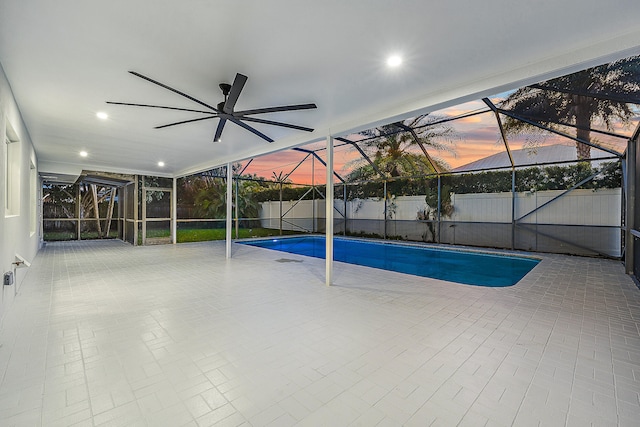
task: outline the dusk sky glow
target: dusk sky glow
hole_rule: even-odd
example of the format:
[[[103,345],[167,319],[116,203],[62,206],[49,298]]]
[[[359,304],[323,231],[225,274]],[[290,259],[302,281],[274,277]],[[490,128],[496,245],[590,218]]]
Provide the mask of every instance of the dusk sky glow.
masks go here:
[[[452,169],[497,153],[506,152],[504,146],[494,114],[489,112],[481,114],[456,120],[446,123],[455,130],[454,146],[455,154],[426,148],[432,157],[444,160]],[[287,150],[255,158],[244,172],[269,179],[273,178],[273,173],[290,173],[307,154],[299,151]],[[289,176],[291,183],[323,185],[326,181],[326,171],[324,165],[310,156]],[[344,145],[339,141],[334,141],[334,170],[343,177],[356,167],[367,163],[351,145]],[[483,101],[474,101],[435,112],[429,116],[446,118],[459,116],[470,112],[487,109]],[[624,151],[626,143],[624,139],[595,134],[591,137],[601,143],[620,152]],[[547,133],[544,137],[537,137],[541,146],[560,144],[574,146],[574,140]],[[522,149],[528,139],[527,135],[509,136],[509,146],[511,150]],[[629,136],[639,121],[637,116],[629,126],[615,125],[615,132]],[[317,155],[323,160],[327,157],[322,143],[315,143],[301,148],[318,150]],[[593,125],[594,129],[605,130],[605,126],[597,123]],[[505,94],[492,98],[493,103],[498,103]],[[565,133],[574,134],[575,130],[567,128]],[[358,135],[352,135],[349,139],[356,140]],[[416,153],[420,150],[416,147]]]

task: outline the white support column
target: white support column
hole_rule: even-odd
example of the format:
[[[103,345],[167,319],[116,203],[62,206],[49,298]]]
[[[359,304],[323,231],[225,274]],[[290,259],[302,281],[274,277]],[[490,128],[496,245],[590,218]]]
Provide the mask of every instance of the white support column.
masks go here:
[[[174,177],[172,185],[171,202],[171,235],[172,243],[175,244],[177,243],[177,178]]]
[[[328,135],[326,143],[326,195],[325,199],[326,217],[325,235],[326,245],[326,285],[331,286],[333,279],[333,240],[334,208],[333,203],[334,199],[333,176],[334,172],[333,167],[333,137]]]
[[[231,258],[232,228],[232,189],[233,177],[232,164],[227,162],[227,178],[226,201],[226,257],[227,259]]]

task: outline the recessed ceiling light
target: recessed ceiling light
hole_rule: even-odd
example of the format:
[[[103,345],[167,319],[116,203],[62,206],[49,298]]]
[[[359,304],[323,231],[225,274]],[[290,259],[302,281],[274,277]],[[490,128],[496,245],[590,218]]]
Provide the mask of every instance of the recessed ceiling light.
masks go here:
[[[103,112],[97,112],[96,115],[99,119],[104,120],[106,120],[108,117],[107,113]]]
[[[165,165],[166,164],[162,161],[159,161],[158,164],[159,167],[164,167]]]
[[[81,157],[87,157],[88,155],[89,154],[85,151],[80,151],[80,153],[79,153]]]
[[[393,55],[387,58],[387,65],[390,67],[397,67],[402,64],[402,58],[398,55]]]

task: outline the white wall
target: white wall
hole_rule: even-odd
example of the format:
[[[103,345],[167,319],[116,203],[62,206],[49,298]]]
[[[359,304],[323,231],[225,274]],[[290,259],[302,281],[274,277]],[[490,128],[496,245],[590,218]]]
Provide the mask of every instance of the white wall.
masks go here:
[[[38,164],[34,149],[28,132],[23,122],[8,81],[0,65],[0,278],[7,272],[12,271],[16,253],[31,263],[34,259],[40,246],[41,238],[41,184],[38,174]],[[6,207],[6,195],[7,167],[19,168],[16,185],[19,190],[16,200],[19,205],[13,214],[7,214]],[[14,299],[15,286],[19,289],[27,269],[23,268],[17,270],[13,286],[1,286],[0,320]],[[15,163],[7,166],[7,146],[4,141],[8,131],[13,139],[17,139],[19,149],[15,157]],[[36,183],[32,182],[30,176],[32,163],[35,167]],[[36,216],[34,233],[31,217],[34,207]],[[36,188],[36,196],[32,196],[32,187]]]

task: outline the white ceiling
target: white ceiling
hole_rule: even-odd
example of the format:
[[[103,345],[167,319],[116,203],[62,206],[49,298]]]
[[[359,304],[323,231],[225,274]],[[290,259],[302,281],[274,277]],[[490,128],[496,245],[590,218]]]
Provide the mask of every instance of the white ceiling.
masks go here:
[[[69,0],[0,0],[0,59],[35,147],[41,172],[79,174],[81,169],[180,176],[263,153],[325,138],[329,134],[336,136],[509,89],[640,52],[640,3],[636,0],[544,0],[517,2],[510,0],[461,1],[341,0],[304,1],[110,0],[104,2]],[[104,101],[144,103],[198,109],[199,105],[130,74],[129,70],[137,71],[213,105],[223,100],[218,83],[232,82],[237,71],[250,77],[236,105],[236,110],[315,102],[318,110],[266,114],[258,117],[316,128],[313,133],[255,124],[256,128],[276,140],[272,145],[231,123],[226,124],[222,143],[212,143],[217,119],[156,130],[152,127],[198,116],[191,113],[108,105]],[[390,53],[399,53],[405,58],[402,68],[388,69],[384,62]],[[106,111],[111,118],[103,122],[94,117],[97,111]],[[88,158],[79,158],[79,150],[89,151]],[[167,165],[162,169],[156,165],[161,159]]]

